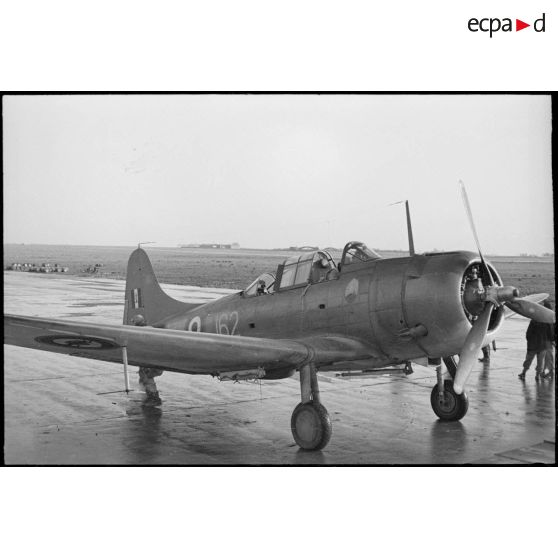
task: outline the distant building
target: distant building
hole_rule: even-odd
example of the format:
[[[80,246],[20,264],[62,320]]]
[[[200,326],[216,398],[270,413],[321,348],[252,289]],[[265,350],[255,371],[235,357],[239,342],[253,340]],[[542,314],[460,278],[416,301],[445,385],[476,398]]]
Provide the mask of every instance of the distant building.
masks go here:
[[[289,250],[294,251],[302,251],[307,252],[316,251],[320,250],[318,246],[304,246],[300,247],[296,246],[293,246],[289,247]]]
[[[179,248],[191,248],[212,249],[239,249],[240,245],[237,243],[228,244],[212,243],[203,243],[201,244],[183,244],[179,245]]]

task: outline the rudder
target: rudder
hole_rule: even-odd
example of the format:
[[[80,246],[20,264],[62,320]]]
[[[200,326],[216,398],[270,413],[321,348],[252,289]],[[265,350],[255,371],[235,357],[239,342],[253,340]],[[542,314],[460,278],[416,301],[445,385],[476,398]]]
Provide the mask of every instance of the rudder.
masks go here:
[[[147,254],[143,249],[138,248],[130,255],[127,268],[124,317],[123,321],[124,325],[130,325],[135,323],[140,315],[145,319],[145,325],[151,325],[167,317],[196,308],[200,304],[188,304],[172,298],[163,291],[158,282]]]

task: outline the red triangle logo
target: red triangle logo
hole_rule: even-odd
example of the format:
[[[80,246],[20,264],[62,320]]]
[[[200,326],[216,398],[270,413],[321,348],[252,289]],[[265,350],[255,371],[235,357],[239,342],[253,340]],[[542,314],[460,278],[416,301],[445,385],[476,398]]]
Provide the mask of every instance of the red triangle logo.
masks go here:
[[[530,26],[530,24],[528,24],[518,19],[516,19],[516,31],[519,31],[526,28]]]

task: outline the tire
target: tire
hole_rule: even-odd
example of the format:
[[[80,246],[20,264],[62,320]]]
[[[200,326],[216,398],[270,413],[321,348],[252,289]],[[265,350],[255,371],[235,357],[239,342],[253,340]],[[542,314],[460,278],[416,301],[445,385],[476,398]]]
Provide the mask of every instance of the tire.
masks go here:
[[[311,401],[306,403],[301,403],[296,406],[292,414],[291,421],[291,430],[295,441],[301,449],[313,451],[322,449],[329,443],[332,433],[332,424],[328,412],[324,406]]]
[[[469,404],[467,394],[464,392],[458,396],[453,389],[453,380],[444,380],[445,400],[444,404],[441,404],[438,397],[439,390],[437,383],[434,387],[431,393],[431,405],[434,412],[441,420],[448,421],[457,421],[463,418],[467,412]]]

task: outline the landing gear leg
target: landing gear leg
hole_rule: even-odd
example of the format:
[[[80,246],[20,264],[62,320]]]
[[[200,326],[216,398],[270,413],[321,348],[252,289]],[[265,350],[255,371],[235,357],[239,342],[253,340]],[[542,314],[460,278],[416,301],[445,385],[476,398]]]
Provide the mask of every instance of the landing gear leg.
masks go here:
[[[454,356],[450,356],[443,359],[443,361],[452,379],[454,380],[457,369],[457,364]]]
[[[448,379],[444,380],[441,365],[436,367],[437,379],[437,383],[434,387],[431,394],[431,405],[435,414],[442,420],[449,421],[457,421],[464,417],[468,409],[468,399],[466,393],[456,394],[453,389],[453,380]],[[448,366],[448,369],[451,376],[451,370]]]
[[[438,396],[439,402],[443,404],[445,397],[444,385],[442,365],[441,364],[437,366],[436,365],[437,384],[438,392]]]
[[[328,413],[324,406],[320,404],[320,396],[316,369],[314,365],[311,363],[303,366],[300,370],[301,402],[294,410],[291,419],[291,430],[296,443],[303,449],[308,450],[319,450],[324,448],[330,440],[332,432],[332,427],[330,418]]]

